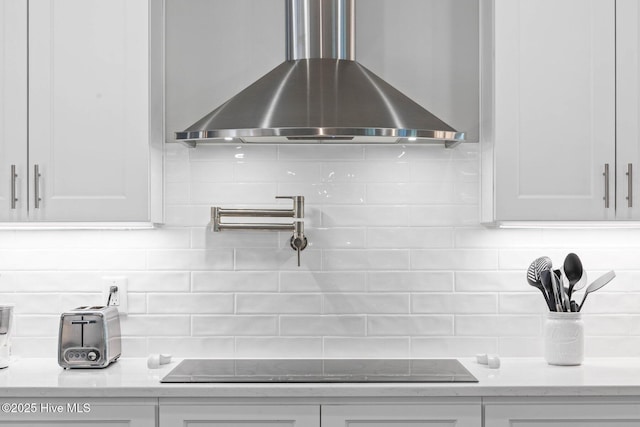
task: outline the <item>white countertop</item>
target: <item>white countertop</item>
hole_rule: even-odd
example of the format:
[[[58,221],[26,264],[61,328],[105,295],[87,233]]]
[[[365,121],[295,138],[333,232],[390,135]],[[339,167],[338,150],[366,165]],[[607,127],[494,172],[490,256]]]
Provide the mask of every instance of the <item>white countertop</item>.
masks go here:
[[[471,359],[460,359],[464,366],[478,379],[479,383],[413,383],[391,384],[370,383],[360,384],[162,384],[158,381],[178,364],[178,360],[158,369],[147,369],[146,359],[124,358],[105,369],[87,370],[62,370],[55,359],[17,359],[8,368],[0,370],[0,397],[163,397],[258,398],[276,398],[317,399],[343,397],[364,398],[451,397],[456,396],[479,397],[510,396],[640,396],[640,358],[615,358],[587,359],[582,366],[572,367],[549,366],[542,358],[503,358],[501,368],[496,370],[477,364]]]

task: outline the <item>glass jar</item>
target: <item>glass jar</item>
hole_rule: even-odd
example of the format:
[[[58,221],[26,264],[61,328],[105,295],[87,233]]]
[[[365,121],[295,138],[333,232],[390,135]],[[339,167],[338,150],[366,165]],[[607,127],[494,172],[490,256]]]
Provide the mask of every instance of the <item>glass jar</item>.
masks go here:
[[[546,319],[544,330],[544,352],[546,361],[552,365],[580,365],[584,359],[584,324],[581,317],[581,313],[577,312],[549,312]]]

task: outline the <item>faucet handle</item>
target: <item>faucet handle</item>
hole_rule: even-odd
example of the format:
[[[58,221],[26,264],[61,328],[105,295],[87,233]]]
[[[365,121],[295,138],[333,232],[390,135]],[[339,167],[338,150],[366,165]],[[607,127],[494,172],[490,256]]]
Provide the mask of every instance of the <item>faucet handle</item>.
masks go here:
[[[294,203],[300,201],[304,202],[304,196],[299,196],[299,195],[297,196],[277,196],[274,198],[279,199],[290,199],[294,201]]]
[[[308,243],[307,239],[304,235],[300,236],[294,236],[296,235],[292,236],[290,241],[290,245],[297,253],[297,258],[298,268],[300,265],[300,257],[301,251],[305,249],[306,248]]]

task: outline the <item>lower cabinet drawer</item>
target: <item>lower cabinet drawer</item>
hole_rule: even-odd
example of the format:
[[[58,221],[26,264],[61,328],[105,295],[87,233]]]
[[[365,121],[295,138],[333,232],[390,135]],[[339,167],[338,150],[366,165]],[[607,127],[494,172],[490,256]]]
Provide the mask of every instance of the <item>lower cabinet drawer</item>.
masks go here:
[[[114,398],[96,399],[68,398],[60,399],[28,398],[20,398],[0,399],[0,427],[61,427],[65,426],[82,427],[156,427],[157,399],[119,399]]]

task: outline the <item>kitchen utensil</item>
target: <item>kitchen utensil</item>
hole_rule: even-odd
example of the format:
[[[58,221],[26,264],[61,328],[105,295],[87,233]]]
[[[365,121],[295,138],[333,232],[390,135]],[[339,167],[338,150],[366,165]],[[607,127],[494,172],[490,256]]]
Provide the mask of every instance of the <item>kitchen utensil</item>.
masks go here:
[[[552,287],[554,295],[556,307],[556,312],[564,312],[563,295],[562,285],[554,271],[550,271],[550,279],[552,283]]]
[[[11,338],[13,326],[13,317],[14,305],[1,305],[0,308],[0,368],[8,368],[11,351],[10,347],[11,345]]]
[[[598,290],[610,282],[614,278],[616,277],[615,272],[612,270],[597,279],[588,286],[586,290],[583,298],[577,311],[581,311],[584,303],[588,295],[589,294]]]
[[[560,299],[561,304],[563,308],[563,311],[569,311],[569,307],[570,303],[567,294],[567,289],[564,285],[567,281],[566,277],[563,274],[561,269],[553,270],[557,284],[558,284],[558,288]]]
[[[546,257],[542,257],[533,261],[530,265],[527,271],[527,280],[530,285],[537,288],[541,291],[550,310],[553,310],[552,305],[548,294],[540,279],[540,272],[547,269],[546,267],[551,265],[551,260]]]
[[[565,275],[569,282],[568,297],[571,298],[574,286],[575,286],[582,276],[583,272],[582,264],[580,258],[574,253],[569,253],[566,257],[564,261],[563,268]]]
[[[584,288],[586,285],[588,281],[588,276],[586,270],[583,270],[582,276],[574,286],[572,294]]]
[[[570,303],[570,311],[573,312],[578,312],[578,307],[577,303],[573,300],[571,300]]]
[[[540,274],[541,282],[543,285],[549,296],[549,307],[550,311],[558,311],[557,299],[552,280],[552,272],[549,270],[543,270]]]

